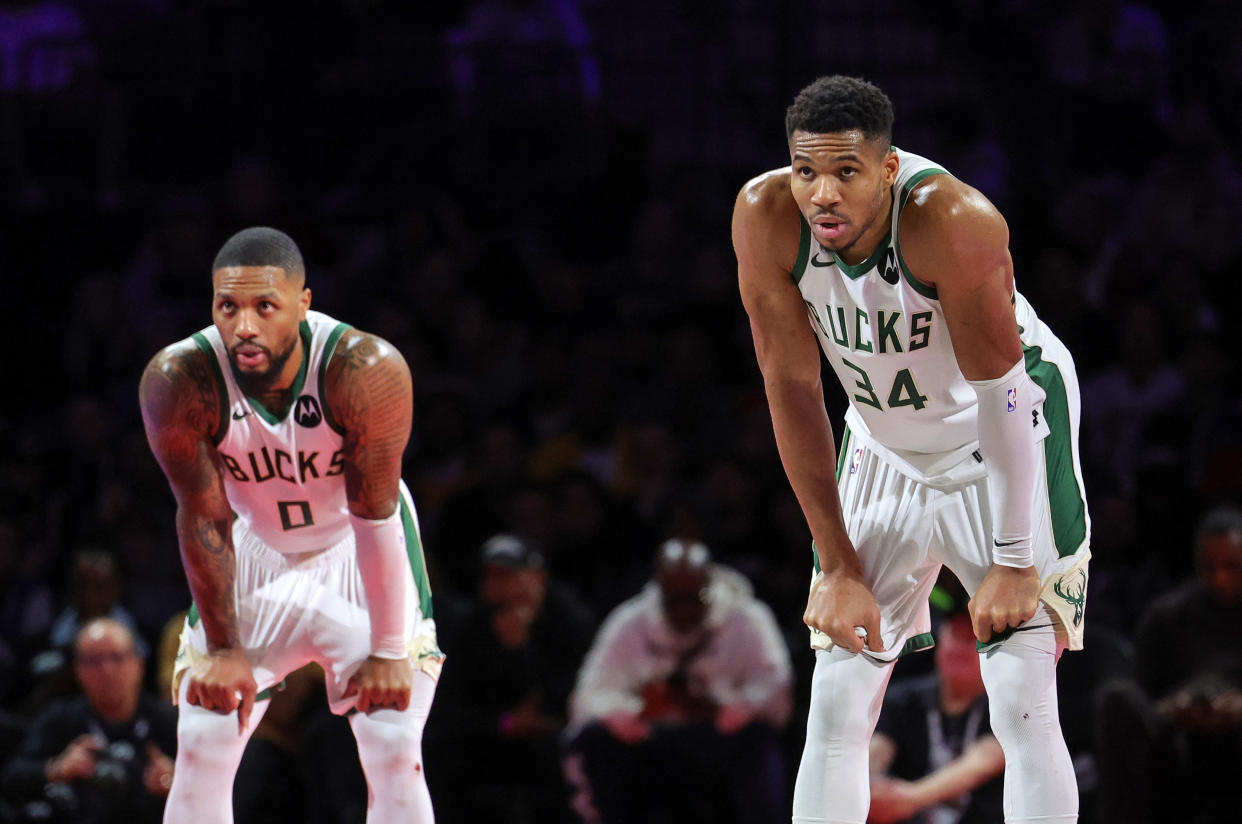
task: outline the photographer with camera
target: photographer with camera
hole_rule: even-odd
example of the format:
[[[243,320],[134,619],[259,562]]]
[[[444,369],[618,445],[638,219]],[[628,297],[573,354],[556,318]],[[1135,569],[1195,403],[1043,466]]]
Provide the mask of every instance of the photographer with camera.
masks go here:
[[[6,797],[15,801],[20,821],[146,824],[159,822],[172,778],[176,717],[172,705],[143,692],[144,661],[137,649],[132,631],[112,618],[97,618],[86,623],[77,634],[74,647],[74,671],[82,694],[51,702],[33,721],[18,751],[4,767],[0,785]]]

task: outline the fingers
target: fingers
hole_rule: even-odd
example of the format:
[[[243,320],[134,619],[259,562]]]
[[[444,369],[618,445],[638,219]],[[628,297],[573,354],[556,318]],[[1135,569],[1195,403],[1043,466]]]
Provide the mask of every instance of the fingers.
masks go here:
[[[863,625],[865,636],[866,645],[869,650],[876,653],[885,651],[885,646],[880,629],[880,616],[877,614]]]
[[[983,610],[976,611],[976,602],[973,598],[968,601],[967,609],[971,619],[972,629],[977,641],[984,643],[991,639],[992,633],[990,617],[986,617]]]
[[[257,686],[253,680],[243,683],[240,689],[241,696],[238,710],[239,734],[244,734],[247,728],[255,702],[257,690]]]

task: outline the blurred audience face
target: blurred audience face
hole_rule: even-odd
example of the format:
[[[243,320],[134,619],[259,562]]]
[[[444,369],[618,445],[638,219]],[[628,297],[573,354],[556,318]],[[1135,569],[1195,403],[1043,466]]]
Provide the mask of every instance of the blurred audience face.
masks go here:
[[[660,591],[662,609],[666,619],[674,631],[680,634],[690,633],[700,626],[706,617],[708,608],[707,593],[710,582],[710,556],[702,544],[671,539],[662,546],[657,558],[656,578]]]
[[[546,592],[547,577],[544,569],[536,568],[512,567],[487,563],[483,564],[480,586],[480,596],[483,602],[492,607],[503,607],[519,605],[537,609],[541,606]]]
[[[958,697],[965,697],[982,694],[984,690],[980,667],[980,659],[972,626],[968,614],[962,613],[947,618],[939,628],[935,648],[935,665],[942,687]]]
[[[79,554],[75,561],[71,583],[73,604],[78,614],[78,619],[83,622],[107,615],[119,600],[121,585],[119,573],[115,562],[111,556],[101,551],[87,550]]]
[[[1212,599],[1222,607],[1232,607],[1242,604],[1242,531],[1234,530],[1223,534],[1205,535],[1200,542],[1198,558],[1199,573]]]
[[[102,618],[90,621],[80,630],[76,640],[74,667],[76,677],[90,705],[106,721],[127,721],[136,711],[144,673],[143,662],[136,651],[133,637],[125,626],[112,619]]]

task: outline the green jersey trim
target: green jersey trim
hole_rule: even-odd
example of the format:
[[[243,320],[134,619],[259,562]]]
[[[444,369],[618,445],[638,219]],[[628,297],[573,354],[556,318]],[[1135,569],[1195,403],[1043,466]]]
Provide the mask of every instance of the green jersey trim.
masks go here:
[[[810,257],[812,240],[810,228],[805,219],[799,217],[800,231],[799,250],[792,274],[795,284],[799,284],[803,276]]]
[[[899,265],[903,275],[909,286],[924,297],[933,300],[938,300],[938,293],[935,288],[923,283],[913,276],[909,267],[905,260],[899,242],[895,244]],[[899,211],[903,209],[912,191],[918,184],[931,177],[942,174],[948,174],[945,170],[938,168],[928,168],[915,174],[904,184],[897,207]]]
[[[220,408],[219,421],[216,432],[211,434],[213,444],[217,446],[223,441],[227,433],[229,422],[228,390],[215,351],[203,334],[196,332],[191,337],[194,342],[205,354],[216,378],[217,392]]]
[[[299,332],[303,345],[303,355],[301,364],[295,380],[292,385],[288,404],[275,415],[259,401],[251,397],[247,397],[257,414],[270,424],[274,425],[278,424],[287,416],[297,399],[302,393],[308,371],[311,349],[312,333],[308,322],[304,321],[300,324]]]
[[[421,616],[429,619],[433,617],[432,597],[423,549],[418,531],[415,526],[412,513],[403,494],[400,498],[400,512],[405,536],[407,552],[419,600]]]
[[[1059,558],[1075,554],[1086,539],[1086,511],[1085,500],[1076,475],[1073,454],[1068,401],[1064,380],[1056,364],[1041,360],[1042,347],[1024,345],[1025,368],[1032,381],[1045,392],[1044,415],[1050,431],[1043,444],[1048,494],[1054,540]]]
[[[332,355],[341,337],[353,327],[346,323],[339,323],[329,335],[326,341],[318,372],[318,393],[321,403],[325,420],[333,431],[343,436],[345,435],[345,431],[335,418],[327,401],[325,390],[326,370]]]
[[[891,243],[891,232],[877,247],[867,259],[856,265],[851,265],[847,263],[834,253],[830,253],[840,271],[852,280],[856,280],[878,266],[883,259]]]

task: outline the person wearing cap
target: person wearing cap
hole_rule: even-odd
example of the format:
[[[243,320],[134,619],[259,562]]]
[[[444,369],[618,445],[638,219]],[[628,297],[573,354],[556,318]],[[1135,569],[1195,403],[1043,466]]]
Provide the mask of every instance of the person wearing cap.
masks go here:
[[[428,775],[437,799],[437,812],[446,821],[499,821],[532,820],[550,824],[570,821],[567,790],[561,776],[558,741],[565,723],[567,698],[578,666],[587,649],[595,627],[595,617],[570,588],[549,576],[544,553],[532,542],[514,534],[499,534],[488,539],[479,551],[479,590],[455,637],[454,668],[444,670],[436,710],[429,721],[425,745],[441,767]],[[476,775],[488,775],[486,783],[473,780]]]
[[[788,722],[792,704],[792,670],[788,650],[770,608],[756,597],[748,580],[737,571],[714,562],[707,547],[697,541],[670,539],[657,550],[653,577],[641,591],[608,614],[581,668],[571,697],[566,770],[575,791],[573,805],[584,821],[649,821],[657,812],[675,814],[675,820],[718,820],[754,824],[788,819],[784,759],[779,734]]]

